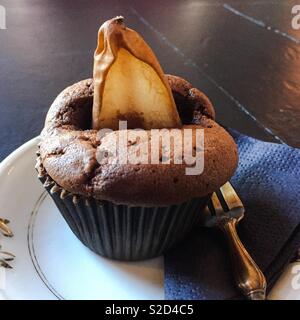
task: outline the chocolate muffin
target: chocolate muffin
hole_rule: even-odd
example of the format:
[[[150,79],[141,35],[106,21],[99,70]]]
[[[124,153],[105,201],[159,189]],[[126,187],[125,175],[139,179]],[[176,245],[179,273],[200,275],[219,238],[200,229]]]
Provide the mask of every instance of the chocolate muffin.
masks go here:
[[[215,113],[212,104],[204,94],[182,78],[170,75],[162,75],[176,107],[180,123],[179,132],[189,128],[192,133],[191,146],[195,153],[198,147],[194,136],[197,129],[201,129],[204,134],[204,147],[201,151],[204,158],[204,167],[201,174],[186,175],[186,168],[192,165],[184,160],[177,164],[176,159],[183,156],[176,151],[174,139],[170,147],[170,155],[167,162],[160,151],[158,163],[133,163],[119,161],[125,155],[111,151],[120,131],[115,129],[104,135],[99,134],[99,128],[92,128],[95,101],[94,88],[95,78],[81,81],[67,88],[58,95],[49,110],[39,145],[37,164],[38,176],[72,230],[85,245],[95,252],[106,257],[123,260],[137,260],[149,258],[162,254],[185,236],[197,222],[212,192],[216,190],[232,176],[237,166],[238,158],[236,145],[230,135],[219,125],[215,122]],[[128,155],[135,154],[137,146],[147,145],[146,152],[150,147],[152,137],[149,130],[137,140],[132,139],[127,141]],[[138,117],[126,114],[125,119],[130,119],[128,129],[124,131],[129,136],[136,134],[134,130],[140,123],[140,112]],[[161,131],[161,140],[169,131]],[[117,119],[124,120],[124,113]]]

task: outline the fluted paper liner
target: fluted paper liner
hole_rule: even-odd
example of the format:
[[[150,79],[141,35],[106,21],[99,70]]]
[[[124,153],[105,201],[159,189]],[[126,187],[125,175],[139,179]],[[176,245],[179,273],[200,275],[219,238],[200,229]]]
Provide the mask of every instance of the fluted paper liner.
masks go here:
[[[184,237],[198,221],[201,212],[207,203],[209,196],[200,198],[196,198],[178,205],[174,205],[166,207],[136,207],[125,205],[117,205],[107,201],[100,201],[96,199],[72,194],[56,184],[45,171],[39,157],[37,163],[38,176],[43,185],[48,192],[71,229],[78,239],[90,249],[100,255],[106,257],[113,259],[132,261],[146,259],[161,255]]]

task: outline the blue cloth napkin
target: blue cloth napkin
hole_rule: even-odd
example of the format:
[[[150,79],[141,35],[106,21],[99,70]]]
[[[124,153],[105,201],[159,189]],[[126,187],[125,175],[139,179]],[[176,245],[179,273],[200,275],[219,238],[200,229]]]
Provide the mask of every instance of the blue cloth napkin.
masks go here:
[[[240,159],[238,168],[231,181],[243,202],[246,210],[244,219],[239,223],[238,232],[244,245],[266,276],[269,290],[292,257],[300,245],[300,150],[285,145],[263,142],[230,130],[238,146]],[[181,243],[165,255],[165,291],[166,299],[239,299],[243,298],[235,287],[226,244],[220,231],[212,229],[207,229],[199,226]]]

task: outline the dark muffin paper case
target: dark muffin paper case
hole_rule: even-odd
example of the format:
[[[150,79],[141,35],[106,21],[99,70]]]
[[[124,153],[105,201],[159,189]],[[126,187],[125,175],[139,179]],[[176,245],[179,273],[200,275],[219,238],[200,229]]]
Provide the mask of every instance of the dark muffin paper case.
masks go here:
[[[38,177],[49,194],[72,231],[83,244],[96,253],[102,256],[113,259],[132,261],[152,258],[161,255],[186,236],[199,220],[202,211],[205,207],[211,195],[199,198],[195,198],[183,203],[166,207],[139,207],[124,205],[118,205],[108,201],[101,201],[93,198],[89,198],[79,195],[75,195],[67,191],[55,183],[47,173],[43,167],[39,157],[37,163]]]

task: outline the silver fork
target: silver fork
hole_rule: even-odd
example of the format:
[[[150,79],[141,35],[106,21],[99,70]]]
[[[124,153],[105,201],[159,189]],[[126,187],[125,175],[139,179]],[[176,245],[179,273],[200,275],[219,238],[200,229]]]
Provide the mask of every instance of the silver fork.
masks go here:
[[[251,257],[243,245],[236,231],[236,227],[239,222],[244,216],[245,209],[239,197],[229,182],[228,182],[220,188],[220,192],[214,193],[213,194],[209,203],[205,210],[204,220],[203,222],[206,227],[216,227],[222,230],[228,243],[233,270],[235,280],[238,287],[247,298],[251,300],[264,300],[266,297],[266,281],[262,272]]]

